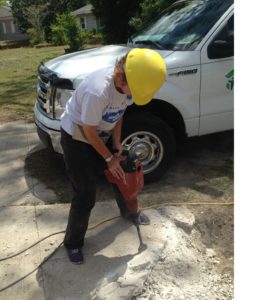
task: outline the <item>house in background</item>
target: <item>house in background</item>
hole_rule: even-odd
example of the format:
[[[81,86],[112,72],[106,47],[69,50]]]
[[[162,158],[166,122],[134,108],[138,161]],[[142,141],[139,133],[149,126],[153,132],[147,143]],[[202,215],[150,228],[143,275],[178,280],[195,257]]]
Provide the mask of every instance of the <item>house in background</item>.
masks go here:
[[[72,15],[76,16],[79,23],[82,29],[86,31],[94,29],[97,33],[99,31],[100,27],[99,20],[97,19],[96,18],[92,12],[92,8],[93,8],[91,4],[88,4],[72,12]]]
[[[12,13],[11,8],[7,7],[0,7],[0,41],[3,40],[9,40],[14,41],[14,40],[18,41],[23,40],[28,40],[28,35],[24,34],[19,31],[14,23],[14,19]]]

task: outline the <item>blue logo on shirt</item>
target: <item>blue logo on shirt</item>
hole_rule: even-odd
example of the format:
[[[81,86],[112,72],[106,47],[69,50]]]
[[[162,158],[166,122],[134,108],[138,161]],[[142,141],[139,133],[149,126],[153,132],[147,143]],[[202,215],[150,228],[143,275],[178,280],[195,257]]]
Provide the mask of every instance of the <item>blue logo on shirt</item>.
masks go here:
[[[117,122],[116,121],[124,114],[125,110],[125,109],[121,110],[120,110],[116,112],[106,112],[102,117],[103,121],[111,123]]]

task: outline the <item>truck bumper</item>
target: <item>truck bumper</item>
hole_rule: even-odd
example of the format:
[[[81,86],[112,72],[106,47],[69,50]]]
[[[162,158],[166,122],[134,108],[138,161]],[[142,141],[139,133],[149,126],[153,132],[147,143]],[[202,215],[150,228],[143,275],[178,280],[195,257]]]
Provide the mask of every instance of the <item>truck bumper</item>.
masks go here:
[[[42,114],[39,109],[37,104],[35,104],[34,111],[35,119],[35,123],[37,127],[37,132],[40,139],[45,146],[59,153],[63,153],[62,148],[60,142],[61,135],[60,134],[60,121],[51,119]]]

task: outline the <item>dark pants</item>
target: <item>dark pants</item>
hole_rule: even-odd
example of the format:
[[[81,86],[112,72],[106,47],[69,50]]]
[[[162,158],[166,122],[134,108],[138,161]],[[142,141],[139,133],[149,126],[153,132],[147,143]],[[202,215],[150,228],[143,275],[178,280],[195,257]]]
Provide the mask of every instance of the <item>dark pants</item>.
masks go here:
[[[72,136],[68,134],[61,128],[61,144],[63,149],[66,171],[72,185],[74,194],[71,204],[66,232],[64,242],[65,247],[70,249],[83,247],[84,239],[88,226],[89,219],[91,211],[95,204],[96,196],[96,183],[97,175],[106,168],[106,164],[101,156],[96,151],[93,147],[86,143],[72,139]],[[125,216],[129,214],[123,197],[122,196],[117,187],[114,187],[114,191],[117,203],[120,209],[121,215]]]

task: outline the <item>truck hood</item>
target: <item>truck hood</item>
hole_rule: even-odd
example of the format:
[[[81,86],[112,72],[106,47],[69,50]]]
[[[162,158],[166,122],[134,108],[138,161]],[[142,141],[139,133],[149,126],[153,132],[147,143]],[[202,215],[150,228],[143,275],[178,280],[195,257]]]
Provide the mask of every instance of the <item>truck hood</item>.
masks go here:
[[[125,54],[131,48],[124,46],[111,45],[107,46],[80,51],[58,57],[47,62],[45,64],[46,67],[53,72],[54,72],[61,78],[70,79],[73,83],[74,89],[83,78],[93,71],[104,67],[113,66],[115,63],[117,58]],[[158,51],[161,56],[165,57],[171,53],[171,51]]]

